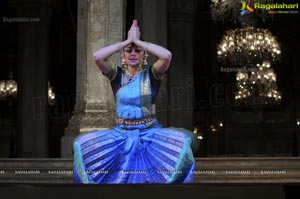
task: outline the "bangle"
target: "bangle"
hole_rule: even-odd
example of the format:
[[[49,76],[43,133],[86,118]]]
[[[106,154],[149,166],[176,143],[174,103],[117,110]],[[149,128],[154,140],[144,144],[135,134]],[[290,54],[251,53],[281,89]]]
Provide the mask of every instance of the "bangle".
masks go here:
[[[149,42],[143,41],[144,46],[144,50],[145,49],[150,45]]]

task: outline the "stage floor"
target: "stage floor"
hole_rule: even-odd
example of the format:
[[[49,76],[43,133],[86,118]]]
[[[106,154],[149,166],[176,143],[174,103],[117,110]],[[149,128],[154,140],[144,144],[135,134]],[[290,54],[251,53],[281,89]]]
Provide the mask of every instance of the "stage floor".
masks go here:
[[[141,184],[135,185],[86,185],[64,184],[6,184],[2,183],[0,186],[1,199],[22,198],[31,199],[40,198],[45,199],[62,198],[66,199],[67,198],[77,199],[88,198],[90,199],[95,198],[125,198],[136,199],[179,198],[186,199],[190,198],[209,199],[258,199],[298,199],[300,191],[299,186],[295,185],[214,185],[194,184],[178,185],[174,184],[170,185],[160,185],[162,184],[148,185]]]

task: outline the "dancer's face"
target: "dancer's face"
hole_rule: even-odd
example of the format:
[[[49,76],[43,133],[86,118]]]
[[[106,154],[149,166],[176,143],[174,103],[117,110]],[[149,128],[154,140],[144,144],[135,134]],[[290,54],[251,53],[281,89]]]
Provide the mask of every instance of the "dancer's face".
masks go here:
[[[137,67],[141,65],[142,65],[144,57],[144,49],[141,47],[137,46],[133,44],[129,45],[124,48],[124,56],[126,64],[132,67]]]

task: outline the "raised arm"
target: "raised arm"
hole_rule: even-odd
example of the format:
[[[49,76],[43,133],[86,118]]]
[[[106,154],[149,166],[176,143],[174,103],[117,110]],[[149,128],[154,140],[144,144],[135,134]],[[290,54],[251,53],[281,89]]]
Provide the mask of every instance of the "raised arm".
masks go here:
[[[115,53],[119,51],[125,47],[133,42],[133,29],[134,25],[133,24],[128,32],[128,38],[124,41],[120,42],[104,47],[97,51],[93,54],[93,57],[98,67],[104,74],[108,74],[111,71],[112,65],[109,61],[108,63],[108,58]]]
[[[159,73],[164,74],[167,70],[169,67],[172,57],[172,53],[168,50],[165,48],[155,44],[148,42],[141,41],[139,38],[140,38],[140,32],[138,27],[134,27],[133,30],[133,43],[135,43],[135,45],[139,46],[145,49],[149,52],[158,57],[155,68]]]
[[[93,54],[93,57],[98,67],[104,74],[108,74],[111,70],[112,66],[111,64],[107,59],[113,54],[119,51],[130,43],[130,41],[126,40],[125,41],[116,43],[105,47],[97,51]]]

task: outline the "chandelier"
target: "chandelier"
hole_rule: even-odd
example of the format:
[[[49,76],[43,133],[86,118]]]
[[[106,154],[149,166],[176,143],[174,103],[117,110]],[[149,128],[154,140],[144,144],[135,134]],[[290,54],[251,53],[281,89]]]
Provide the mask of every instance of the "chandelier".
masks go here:
[[[9,48],[8,51],[7,58],[8,56],[8,66],[9,70],[8,75],[8,80],[0,80],[0,101],[9,101],[10,106],[11,105],[13,100],[17,98],[17,82],[14,80],[13,71],[15,61],[14,60],[15,55],[14,50],[13,48]],[[55,92],[54,94],[53,89],[50,85],[50,82],[48,82],[48,104],[51,105],[55,105]]]
[[[264,9],[254,9],[253,6],[254,2],[251,0],[211,0],[210,10],[212,17],[213,21],[234,21],[234,22],[238,21],[242,23],[243,24],[253,24],[261,18],[264,22],[266,18],[272,16]],[[255,0],[255,3],[266,4],[274,3],[273,2],[273,0]]]
[[[17,96],[17,83],[14,79],[13,81],[13,74],[12,70],[9,71],[8,80],[0,80],[0,100],[6,100],[10,98],[16,98]]]
[[[246,27],[241,29],[228,30],[226,32],[217,48],[217,54],[218,60],[222,62],[226,65],[242,66],[251,67],[255,66],[255,64],[263,62],[261,60],[267,60],[273,63],[280,60],[281,54],[280,46],[275,36],[274,37],[270,30],[266,29],[255,28],[251,26]]]
[[[235,99],[238,103],[246,105],[253,105],[264,104],[262,105],[271,104],[279,104],[281,101],[281,93],[277,89],[276,79],[276,75],[271,67],[270,62],[265,61],[261,64],[257,64],[258,70],[251,72],[248,76],[248,72],[239,70],[236,75],[236,82],[237,90],[235,94]]]
[[[0,100],[5,100],[10,97],[15,98],[16,98],[17,94],[17,84],[15,80],[1,80],[0,83]]]
[[[5,100],[9,101],[17,98],[17,82],[14,80],[13,80],[11,75],[9,75],[9,79],[7,80],[0,80],[0,101],[5,101]],[[53,91],[53,87],[49,85],[51,84],[48,81],[48,104],[53,106],[54,104],[55,106],[55,94]]]

